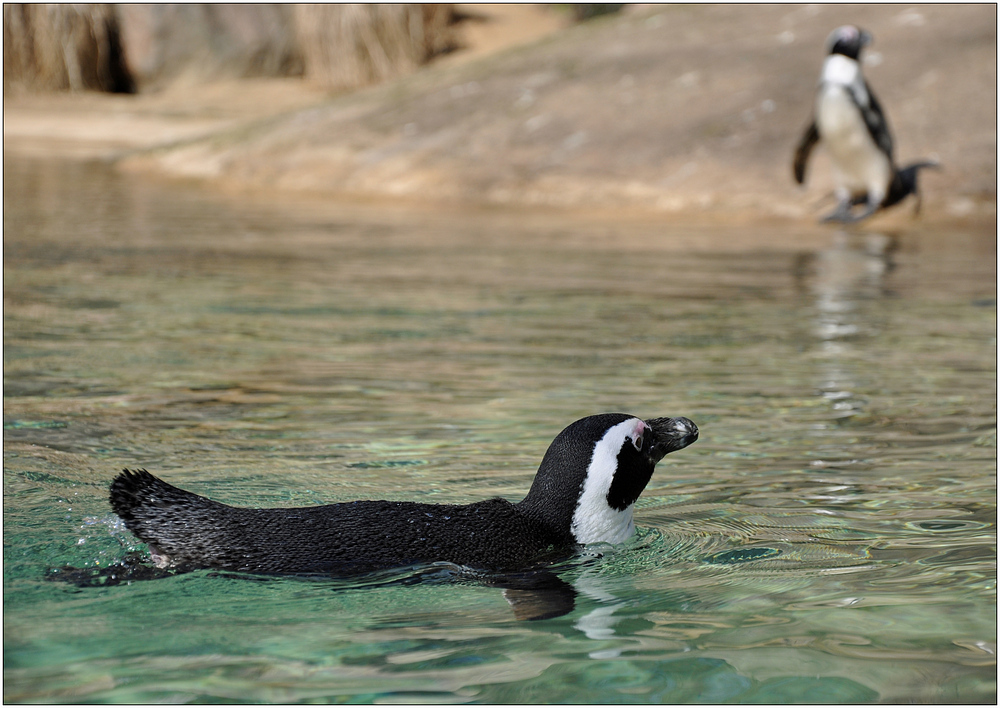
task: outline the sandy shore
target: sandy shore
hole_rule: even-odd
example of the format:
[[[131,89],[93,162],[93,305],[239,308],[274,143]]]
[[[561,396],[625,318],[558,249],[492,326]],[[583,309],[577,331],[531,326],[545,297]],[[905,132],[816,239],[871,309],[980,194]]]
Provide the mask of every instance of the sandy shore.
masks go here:
[[[831,184],[822,153],[814,159],[805,189],[791,180],[791,152],[807,120],[827,33],[836,25],[854,21],[876,36],[864,69],[894,128],[899,162],[933,156],[945,166],[923,178],[923,221],[995,223],[996,185],[996,7],[991,5],[643,6],[576,26],[537,6],[478,7],[465,28],[468,47],[394,83],[333,97],[299,80],[257,80],[172,88],[156,94],[133,96],[78,94],[7,97],[4,108],[5,152],[14,155],[53,155],[117,160],[122,168],[207,180],[224,188],[312,193],[334,197],[507,206],[531,206],[702,219],[813,222],[830,207]],[[912,200],[870,222],[905,225],[914,219]]]

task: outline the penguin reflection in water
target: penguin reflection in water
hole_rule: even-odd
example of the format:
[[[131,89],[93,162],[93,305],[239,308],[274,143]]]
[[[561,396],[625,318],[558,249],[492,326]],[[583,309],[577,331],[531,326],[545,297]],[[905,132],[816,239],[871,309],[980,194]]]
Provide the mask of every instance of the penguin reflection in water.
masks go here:
[[[634,534],[633,507],[661,458],[693,443],[698,437],[698,427],[685,417],[644,420],[625,414],[603,414],[580,419],[563,430],[549,446],[526,497],[517,504],[498,498],[462,505],[390,501],[359,501],[303,508],[252,509],[231,507],[170,485],[143,470],[122,472],[111,484],[109,503],[131,532],[148,545],[154,562],[159,568],[183,570],[205,568],[263,574],[320,575],[342,577],[395,568],[452,566],[456,576],[503,588],[518,617],[533,619],[562,615],[573,609],[574,590],[545,566],[571,556],[580,546],[595,543],[619,544]]]
[[[939,166],[933,161],[921,161],[900,169],[896,167],[893,157],[893,140],[882,108],[862,75],[860,63],[861,50],[871,43],[871,34],[857,27],[849,25],[834,29],[827,42],[828,55],[824,63],[815,102],[813,119],[796,148],[793,166],[795,180],[800,184],[804,183],[807,162],[815,145],[822,141],[832,163],[838,206],[823,221],[856,222],[899,202],[912,193],[916,196],[919,210],[918,171],[923,168]]]

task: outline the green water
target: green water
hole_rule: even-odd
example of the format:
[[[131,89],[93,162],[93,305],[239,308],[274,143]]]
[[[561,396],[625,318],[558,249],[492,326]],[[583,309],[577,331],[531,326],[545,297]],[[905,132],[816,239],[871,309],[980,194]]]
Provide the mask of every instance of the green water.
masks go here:
[[[746,702],[996,702],[996,232],[912,228],[895,233],[769,232],[762,227],[681,228],[659,223],[586,224],[551,215],[327,205],[293,197],[231,197],[115,172],[99,163],[4,162],[4,697],[6,702]],[[48,580],[55,567],[95,568],[144,549],[109,512],[106,486],[119,467],[144,467],[180,486],[232,504],[274,506],[383,498],[443,502],[523,496],[548,442],[573,419],[604,411],[691,417],[702,429],[699,442],[664,459],[635,509],[639,535],[625,546],[564,563],[557,572],[577,590],[575,610],[554,620],[520,621],[500,589],[445,581],[413,583],[413,573],[353,581],[256,578],[200,572],[118,586],[84,587]]]

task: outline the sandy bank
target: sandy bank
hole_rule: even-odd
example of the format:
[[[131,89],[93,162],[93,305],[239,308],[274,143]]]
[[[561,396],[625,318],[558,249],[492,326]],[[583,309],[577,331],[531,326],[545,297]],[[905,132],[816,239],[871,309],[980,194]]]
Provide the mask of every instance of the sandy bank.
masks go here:
[[[923,178],[925,220],[995,220],[996,168],[996,7],[991,5],[735,6],[633,6],[624,13],[566,29],[547,27],[537,42],[504,49],[504,42],[463,58],[457,54],[389,85],[331,97],[295,80],[250,81],[212,86],[177,87],[159,94],[134,97],[83,95],[21,97],[5,101],[5,150],[22,153],[96,156],[119,160],[124,169],[147,170],[253,189],[292,190],[354,198],[549,207],[719,218],[812,221],[827,208],[831,185],[823,155],[814,160],[806,189],[795,187],[790,174],[791,151],[808,119],[825,37],[834,26],[851,21],[870,29],[876,38],[865,69],[895,132],[899,162],[934,156],[946,167]],[[876,219],[887,224],[912,220],[913,203],[909,202]]]

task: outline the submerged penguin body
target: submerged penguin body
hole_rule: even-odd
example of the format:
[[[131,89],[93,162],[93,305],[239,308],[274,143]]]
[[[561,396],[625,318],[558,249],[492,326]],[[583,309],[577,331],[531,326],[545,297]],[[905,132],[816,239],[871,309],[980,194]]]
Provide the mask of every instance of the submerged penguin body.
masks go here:
[[[658,461],[668,453],[685,447],[697,439],[697,427],[685,418],[643,420],[622,414],[607,414],[583,419],[567,427],[550,445],[527,496],[519,504],[498,498],[462,505],[388,501],[359,501],[303,508],[248,509],[229,506],[172,486],[143,470],[125,471],[112,482],[110,496],[112,508],[138,538],[149,545],[156,565],[216,568],[261,573],[318,573],[339,575],[442,561],[488,571],[509,571],[528,568],[572,551],[576,545],[601,541],[619,543],[633,533],[632,508]]]

